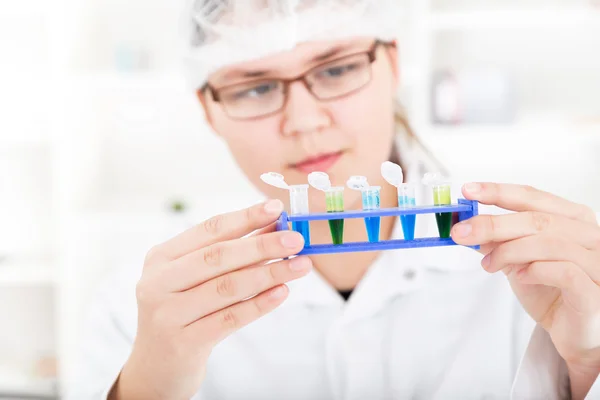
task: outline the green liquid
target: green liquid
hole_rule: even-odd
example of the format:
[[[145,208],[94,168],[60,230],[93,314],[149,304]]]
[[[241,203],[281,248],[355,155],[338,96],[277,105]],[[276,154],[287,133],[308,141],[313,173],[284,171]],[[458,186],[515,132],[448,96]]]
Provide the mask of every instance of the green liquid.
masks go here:
[[[326,205],[328,213],[339,212],[344,212],[344,205],[343,190],[336,191],[326,192]],[[329,225],[332,238],[333,245],[339,245],[343,244],[344,219],[338,219],[336,220],[329,220]]]
[[[339,245],[343,244],[344,223],[344,219],[340,219],[336,220],[329,220],[329,225],[332,238],[332,241],[334,245]]]
[[[449,238],[451,230],[453,223],[453,213],[436,213],[436,220],[440,237],[441,238]],[[437,186],[433,188],[434,204],[437,205],[451,205],[451,190],[450,186],[445,185],[443,186]]]
[[[449,238],[452,226],[452,213],[436,213],[436,219],[440,238]]]

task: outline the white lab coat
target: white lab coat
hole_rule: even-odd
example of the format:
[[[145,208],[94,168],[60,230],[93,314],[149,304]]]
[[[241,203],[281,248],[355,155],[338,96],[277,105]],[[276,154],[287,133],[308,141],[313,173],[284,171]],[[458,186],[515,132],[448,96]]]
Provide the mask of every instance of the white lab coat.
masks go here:
[[[462,246],[384,252],[370,269],[347,302],[315,272],[290,284],[290,296],[280,308],[231,336],[217,346],[209,359],[206,378],[194,400],[219,399],[226,400],[249,399],[508,399],[512,394],[515,399],[566,399],[567,379],[566,366],[555,350],[547,334],[530,319],[520,306],[502,273],[489,275],[480,266],[481,255]],[[91,312],[88,333],[85,339],[79,378],[67,397],[74,400],[104,399],[129,354],[136,332],[136,314],[135,285],[141,271],[137,268],[121,272]],[[421,227],[430,230],[434,222],[421,217]],[[600,385],[596,384],[589,398],[600,398]],[[398,222],[393,236],[401,239],[402,233]]]

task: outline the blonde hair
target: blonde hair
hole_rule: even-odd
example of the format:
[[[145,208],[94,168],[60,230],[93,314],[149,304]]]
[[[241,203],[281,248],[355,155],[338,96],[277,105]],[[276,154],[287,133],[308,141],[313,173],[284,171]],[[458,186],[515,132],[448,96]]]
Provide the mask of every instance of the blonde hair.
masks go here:
[[[438,168],[439,172],[447,176],[448,172],[446,168],[423,143],[413,129],[409,121],[405,109],[397,99],[395,102],[394,112],[395,132],[398,134],[402,135],[406,138],[405,142],[409,144],[411,148],[422,152],[425,157]],[[403,161],[395,145],[390,157],[390,161],[400,165],[404,171],[407,166],[403,164]]]

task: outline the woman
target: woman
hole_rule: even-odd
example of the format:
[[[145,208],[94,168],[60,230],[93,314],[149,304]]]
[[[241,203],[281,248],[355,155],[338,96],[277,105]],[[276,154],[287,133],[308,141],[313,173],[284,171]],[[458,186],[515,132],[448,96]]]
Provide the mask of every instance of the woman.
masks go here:
[[[343,184],[350,175],[367,175],[371,184],[385,186],[378,169],[383,161],[396,159],[413,178],[422,173],[418,167],[427,157],[397,114],[395,96],[401,77],[393,39],[398,19],[393,1],[257,2],[241,1],[194,1],[188,10],[187,61],[190,77],[212,129],[224,139],[247,178],[271,200],[244,210],[214,217],[154,248],[147,255],[140,280],[112,288],[95,313],[74,398],[146,399],[252,399],[509,398],[583,398],[589,392],[600,395],[596,383],[600,365],[600,229],[591,209],[526,186],[469,183],[462,188],[463,197],[515,212],[503,215],[483,215],[454,226],[451,237],[461,245],[480,245],[484,259],[465,247],[290,258],[303,247],[303,237],[295,232],[273,232],[273,224],[284,209],[285,192],[263,185],[258,176],[267,171],[281,172],[289,183],[305,183],[308,172],[326,171],[334,183]],[[364,226],[361,220],[346,221],[345,240],[364,240]],[[396,221],[384,218],[381,228],[382,239],[403,237]],[[314,224],[310,233],[315,243],[330,240],[327,224]],[[310,191],[310,206],[313,211],[324,211],[322,193]],[[360,208],[360,195],[351,191],[345,194],[346,209]],[[382,191],[382,208],[397,204],[393,189]],[[126,300],[135,291],[137,304]]]

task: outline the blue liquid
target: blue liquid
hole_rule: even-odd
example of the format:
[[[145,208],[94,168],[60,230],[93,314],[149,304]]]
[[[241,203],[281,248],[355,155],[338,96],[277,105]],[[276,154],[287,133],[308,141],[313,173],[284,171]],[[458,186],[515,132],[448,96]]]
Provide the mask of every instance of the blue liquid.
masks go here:
[[[295,231],[301,233],[304,238],[305,242],[305,246],[310,246],[310,234],[309,221],[295,221],[293,222],[292,223],[292,229]]]
[[[403,215],[401,216],[400,217],[404,236],[405,241],[406,240],[414,240],[415,229],[416,221],[416,215]]]
[[[363,210],[378,210],[380,207],[380,189],[377,187],[373,187],[362,191],[362,200]],[[369,242],[374,243],[379,242],[380,226],[380,217],[365,217],[364,219],[368,237]]]
[[[416,215],[401,215],[400,218],[402,226],[404,238],[406,240],[414,240],[416,220]],[[399,196],[398,198],[399,208],[405,208],[414,207],[416,204],[416,199],[412,197],[404,196]]]
[[[369,242],[374,243],[379,242],[380,224],[380,217],[368,217],[364,219],[367,231],[368,237]]]

